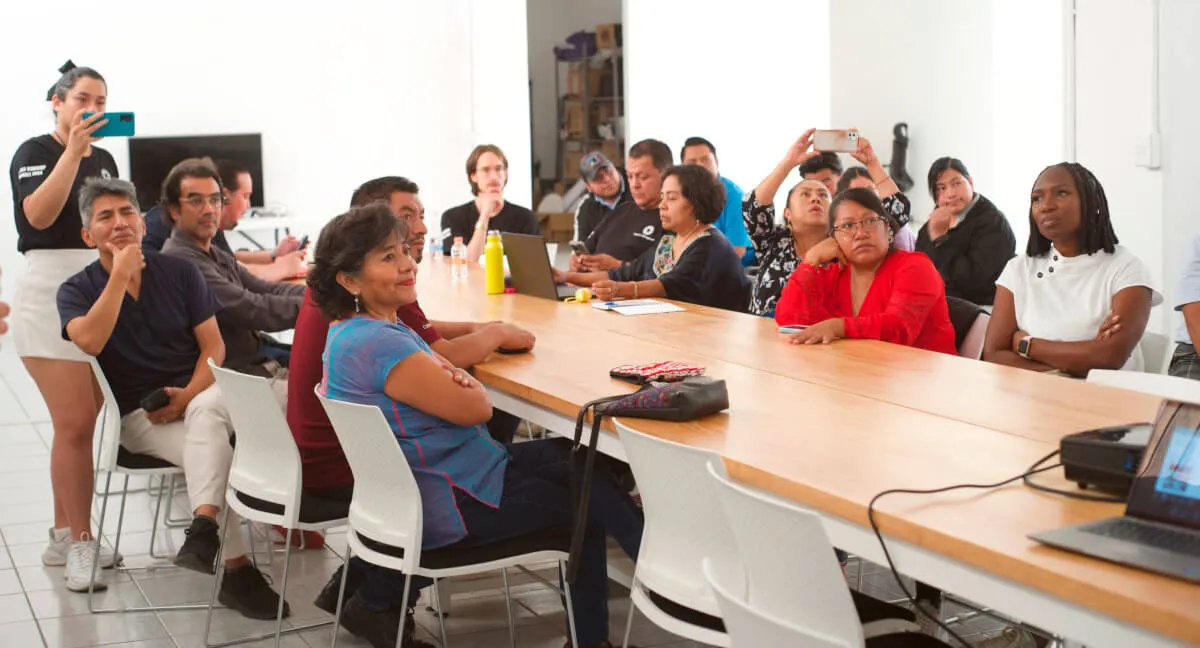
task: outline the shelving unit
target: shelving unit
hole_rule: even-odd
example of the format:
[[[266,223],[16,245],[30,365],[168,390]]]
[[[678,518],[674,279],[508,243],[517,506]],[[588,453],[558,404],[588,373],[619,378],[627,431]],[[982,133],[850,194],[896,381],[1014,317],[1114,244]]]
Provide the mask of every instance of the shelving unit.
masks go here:
[[[557,109],[558,136],[556,162],[557,177],[568,182],[577,179],[579,162],[585,154],[594,151],[602,151],[615,164],[623,164],[624,142],[618,120],[624,118],[624,99],[621,78],[622,52],[620,47],[600,50],[590,56],[574,58],[556,57],[555,93],[558,98]],[[612,125],[612,138],[602,138],[597,128],[606,122]],[[568,88],[561,87],[565,72]]]

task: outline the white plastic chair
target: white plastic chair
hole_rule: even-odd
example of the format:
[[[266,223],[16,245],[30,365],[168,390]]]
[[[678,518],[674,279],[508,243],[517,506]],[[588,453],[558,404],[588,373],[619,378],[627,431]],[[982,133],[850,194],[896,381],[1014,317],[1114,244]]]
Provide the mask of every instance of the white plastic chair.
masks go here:
[[[881,642],[894,642],[897,634],[904,634],[905,643],[930,646],[945,646],[942,642],[922,634],[918,625],[905,619],[884,618],[863,624],[820,518],[816,513],[749,489],[730,480],[724,471],[713,465],[706,471],[717,491],[716,497],[733,533],[747,588],[742,601],[756,612],[785,622],[813,637],[832,642],[813,645],[864,646],[877,639]]]
[[[1150,332],[1145,332],[1139,344],[1144,360],[1144,372],[1152,374],[1166,374],[1170,363],[1170,358],[1173,352],[1173,346],[1168,337],[1161,334]]]
[[[975,320],[965,336],[958,350],[959,356],[977,360],[981,359],[986,335],[986,330],[991,316],[987,313],[980,313]]]
[[[1164,398],[1200,404],[1200,381],[1168,375],[1133,371],[1092,369],[1088,374],[1086,381],[1090,382],[1140,392]]]
[[[129,478],[135,476],[160,476],[165,484],[168,478],[183,474],[183,468],[156,457],[128,452],[120,445],[121,415],[113,392],[98,362],[93,358],[90,363],[103,397],[103,404],[97,419],[95,435],[98,448],[95,470],[97,477],[104,475],[100,512],[97,522],[96,539],[103,539],[109,499],[119,494],[120,500],[116,532],[113,538],[113,552],[119,551],[125,506],[129,492]],[[94,556],[92,580],[88,592],[88,608],[90,613],[111,613],[176,610],[200,610],[208,608],[207,604],[188,604],[107,608],[97,608],[94,600],[96,572],[99,568],[100,544],[98,540]],[[170,556],[155,553],[158,527],[162,516],[163,499],[170,496],[170,489],[160,486],[152,524],[149,554],[152,559],[164,559]],[[124,483],[120,492],[110,492],[113,475],[123,475]],[[148,567],[124,567],[116,570],[124,572],[143,571]],[[163,426],[183,426],[181,420]]]
[[[569,552],[569,534],[537,533],[479,547],[446,547],[426,552],[422,548],[423,518],[422,501],[413,473],[389,425],[378,407],[326,399],[319,384],[314,389],[331,422],[355,478],[355,487],[350,509],[346,560],[355,555],[372,564],[401,572],[405,575],[402,601],[407,603],[413,575],[433,578],[434,599],[438,598],[438,579],[501,570],[504,586],[511,646],[517,645],[506,569],[528,563],[556,561],[562,574]],[[572,647],[578,645],[568,583],[562,590],[531,573],[525,572],[565,596]],[[442,647],[448,647],[444,616],[439,614]],[[347,578],[343,578],[336,608],[340,616]]]
[[[720,456],[713,452],[663,440],[640,433],[616,420],[615,425],[638,486],[645,514],[644,530],[631,587],[631,604],[623,644],[628,646],[634,610],[638,609],[654,624],[677,635],[696,641],[718,646],[730,646],[729,639],[722,626],[719,604],[700,574],[701,561],[708,556],[724,564],[736,563],[736,547],[732,533],[720,508],[715,505],[716,489],[707,472],[708,465],[723,472]]]
[[[754,609],[741,598],[732,593],[724,579],[716,575],[717,570],[708,558],[702,561],[702,572],[707,583],[718,601],[733,648],[852,648],[854,644],[838,638],[819,635]]]
[[[286,528],[283,574],[281,580],[275,632],[242,638],[213,644],[209,643],[212,617],[224,571],[222,556],[224,543],[218,552],[217,567],[205,630],[205,646],[225,646],[274,637],[278,647],[281,635],[331,625],[326,622],[282,629],[283,610],[288,580],[293,530],[321,530],[346,525],[349,506],[343,503],[303,496],[301,459],[293,436],[267,379],[215,366],[211,357],[208,361],[237,434],[236,445],[228,479],[223,519],[220,525],[223,533],[241,533],[240,528],[228,530],[229,510],[235,510],[242,518]]]

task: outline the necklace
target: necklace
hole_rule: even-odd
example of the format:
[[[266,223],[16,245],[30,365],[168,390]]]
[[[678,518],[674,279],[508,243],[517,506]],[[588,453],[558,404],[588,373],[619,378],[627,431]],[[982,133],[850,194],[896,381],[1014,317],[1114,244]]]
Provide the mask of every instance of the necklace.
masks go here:
[[[695,226],[690,230],[687,236],[677,236],[677,240],[683,241],[682,249],[685,249],[689,245],[702,230],[704,224],[697,222]]]

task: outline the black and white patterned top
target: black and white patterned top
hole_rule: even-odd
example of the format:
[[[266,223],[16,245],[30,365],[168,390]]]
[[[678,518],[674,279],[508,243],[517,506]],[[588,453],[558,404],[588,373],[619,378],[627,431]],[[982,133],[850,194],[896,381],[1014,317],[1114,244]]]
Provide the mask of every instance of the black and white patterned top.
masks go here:
[[[790,228],[783,224],[776,224],[774,204],[763,205],[758,202],[756,192],[752,190],[745,195],[742,208],[745,225],[753,244],[760,268],[759,273],[754,279],[750,308],[752,314],[773,318],[777,301],[784,287],[800,261]],[[896,247],[912,251],[915,238],[905,226],[910,221],[910,202],[901,192],[882,199],[885,212],[893,218],[892,228],[894,232],[908,233],[907,238],[901,234],[896,237]]]

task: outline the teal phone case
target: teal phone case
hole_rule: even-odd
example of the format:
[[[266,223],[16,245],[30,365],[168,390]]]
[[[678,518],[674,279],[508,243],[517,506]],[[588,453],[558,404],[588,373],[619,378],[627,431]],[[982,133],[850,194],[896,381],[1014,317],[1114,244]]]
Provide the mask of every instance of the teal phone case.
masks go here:
[[[133,112],[106,112],[104,117],[109,122],[93,133],[93,137],[130,137],[135,135],[135,117]],[[81,116],[85,119],[91,117],[94,113],[86,112]]]

